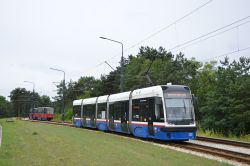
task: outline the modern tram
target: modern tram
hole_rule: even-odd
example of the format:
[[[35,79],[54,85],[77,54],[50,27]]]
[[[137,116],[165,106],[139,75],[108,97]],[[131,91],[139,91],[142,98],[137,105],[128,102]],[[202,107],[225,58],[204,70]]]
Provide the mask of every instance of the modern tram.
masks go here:
[[[84,99],[76,100],[73,101],[73,114],[72,121],[73,125],[79,127],[96,128],[103,131],[111,131],[132,134],[137,137],[158,139],[161,140],[178,140],[183,141],[195,139],[196,135],[196,127],[193,101],[193,97],[190,90],[187,86],[177,85],[165,85],[161,86],[155,86],[146,88],[138,89],[132,91],[96,97]]]

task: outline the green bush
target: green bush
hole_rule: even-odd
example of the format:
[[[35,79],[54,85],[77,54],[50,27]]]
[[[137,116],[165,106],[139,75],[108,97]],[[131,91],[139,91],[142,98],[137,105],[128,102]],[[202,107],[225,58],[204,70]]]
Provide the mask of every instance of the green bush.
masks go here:
[[[71,121],[72,116],[73,112],[72,111],[72,107],[67,107],[69,106],[65,107],[64,112],[64,121]],[[53,120],[56,121],[61,121],[61,114],[59,113],[55,113],[55,116]]]

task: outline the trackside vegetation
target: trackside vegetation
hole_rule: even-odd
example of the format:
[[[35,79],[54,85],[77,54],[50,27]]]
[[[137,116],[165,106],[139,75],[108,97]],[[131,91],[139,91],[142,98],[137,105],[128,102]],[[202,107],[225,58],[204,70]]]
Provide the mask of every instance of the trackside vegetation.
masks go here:
[[[160,147],[147,143],[141,141],[133,140],[104,132],[85,129],[45,124],[17,120],[13,122],[6,122],[5,119],[1,119],[0,123],[3,127],[3,141],[0,150],[0,165],[8,166],[17,165],[21,166],[36,165],[107,165],[157,165],[168,165],[175,166],[183,165],[184,162],[186,166],[200,165],[209,166],[222,165],[226,165],[228,164],[202,158],[188,154]]]
[[[250,134],[246,135],[243,135],[237,136],[233,134],[229,134],[226,138],[223,134],[213,131],[214,130],[208,130],[198,129],[197,132],[197,136],[211,137],[213,138],[226,139],[245,142],[250,142]]]
[[[69,122],[73,121],[72,120],[72,105],[71,107],[67,106],[66,108],[65,106],[64,113],[64,121]],[[61,121],[61,115],[58,111],[57,113],[56,111],[55,116],[53,119],[53,121]]]

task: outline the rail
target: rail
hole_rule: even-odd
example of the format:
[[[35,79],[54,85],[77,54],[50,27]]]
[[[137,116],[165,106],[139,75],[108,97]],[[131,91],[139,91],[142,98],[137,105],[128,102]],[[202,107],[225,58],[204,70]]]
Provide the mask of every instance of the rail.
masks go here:
[[[203,145],[196,144],[187,142],[182,142],[184,143],[170,143],[170,145],[181,148],[190,150],[204,153],[216,156],[222,157],[227,159],[236,161],[244,163],[250,164],[250,155],[248,154],[237,152],[232,151],[228,150],[211,147]]]
[[[205,137],[197,136],[196,139],[200,141],[210,142],[223,144],[228,145],[235,146],[239,147],[250,148],[250,143],[245,142],[235,141],[223,139],[213,138],[209,137]]]

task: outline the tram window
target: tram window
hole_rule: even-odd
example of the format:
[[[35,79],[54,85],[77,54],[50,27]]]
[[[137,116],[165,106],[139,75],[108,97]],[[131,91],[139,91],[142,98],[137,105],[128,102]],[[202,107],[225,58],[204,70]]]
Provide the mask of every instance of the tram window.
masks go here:
[[[132,120],[135,121],[147,122],[148,121],[147,117],[148,119],[149,103],[149,99],[145,98],[141,99],[136,99],[132,101]]]
[[[126,121],[127,121],[128,117],[129,107],[129,101],[116,101],[118,102],[109,103],[109,119],[117,120]]]
[[[121,116],[122,102],[118,101],[119,102],[115,102],[114,105],[114,120],[121,120]]]
[[[73,116],[76,117],[80,117],[81,115],[81,105],[76,105],[78,106],[73,106]]]
[[[37,113],[38,111],[38,109],[36,108],[32,109],[31,107],[31,113]]]
[[[83,117],[90,118],[91,118],[93,114],[96,114],[92,112],[94,112],[93,109],[93,105],[84,105],[83,108]]]
[[[86,118],[87,116],[87,111],[86,113],[87,109],[86,107],[88,106],[84,105],[83,107],[83,117]]]
[[[99,103],[98,105],[97,118],[100,119],[106,119],[106,113],[107,107],[107,103]]]
[[[129,101],[122,101],[121,106],[121,121],[123,122],[128,120],[129,116],[128,117],[129,113]]]
[[[89,105],[88,106],[88,110],[89,118],[94,119],[95,117],[95,104],[91,104]]]
[[[109,103],[109,118],[110,120],[114,120],[114,103]]]
[[[43,113],[43,109],[44,108],[40,107],[37,109],[37,113]]]
[[[106,110],[103,110],[101,113],[101,119],[106,119]]]
[[[164,122],[164,118],[163,109],[162,99],[159,97],[155,97],[155,121],[158,122]]]
[[[54,114],[54,109],[50,107],[48,108],[47,109],[47,114]]]
[[[42,113],[47,114],[47,108],[44,108],[44,112]]]

